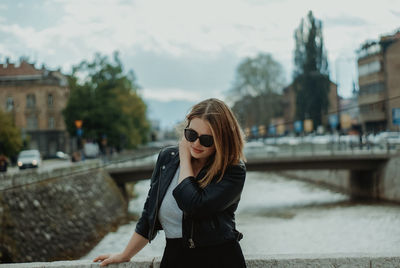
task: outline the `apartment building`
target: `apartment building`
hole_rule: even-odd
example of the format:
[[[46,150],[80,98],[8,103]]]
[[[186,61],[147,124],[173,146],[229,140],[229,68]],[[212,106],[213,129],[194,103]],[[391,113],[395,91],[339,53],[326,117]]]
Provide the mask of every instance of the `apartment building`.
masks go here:
[[[68,151],[68,136],[62,113],[62,111],[66,106],[69,94],[69,89],[66,77],[59,70],[55,71],[47,70],[44,66],[38,70],[34,65],[22,59],[18,64],[10,63],[8,59],[5,64],[0,64],[0,109],[12,114],[16,126],[21,129],[22,137],[29,142],[28,147],[32,149],[39,149],[43,157],[51,157],[55,155],[57,151]]]
[[[374,133],[382,131],[399,131],[399,126],[393,124],[393,113],[396,108],[400,108],[400,30],[391,35],[382,36],[379,41],[371,41],[365,42],[357,52],[358,56],[358,71],[359,91],[358,102],[360,114],[360,122],[364,131],[368,133]]]

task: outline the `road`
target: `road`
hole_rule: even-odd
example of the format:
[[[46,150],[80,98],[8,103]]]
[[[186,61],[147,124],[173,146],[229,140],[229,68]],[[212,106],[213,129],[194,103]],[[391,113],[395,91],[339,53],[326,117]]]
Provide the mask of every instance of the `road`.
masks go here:
[[[72,166],[76,164],[76,163],[69,161],[71,160],[53,159],[42,160],[42,164],[38,169],[39,172],[44,171],[50,171],[54,169]],[[21,170],[16,166],[12,167],[9,167],[6,174],[12,174],[19,173],[31,170],[33,169],[25,169]],[[85,160],[85,162],[90,163],[98,161],[101,161],[98,159],[88,159],[90,160]],[[78,162],[81,163],[83,162]]]

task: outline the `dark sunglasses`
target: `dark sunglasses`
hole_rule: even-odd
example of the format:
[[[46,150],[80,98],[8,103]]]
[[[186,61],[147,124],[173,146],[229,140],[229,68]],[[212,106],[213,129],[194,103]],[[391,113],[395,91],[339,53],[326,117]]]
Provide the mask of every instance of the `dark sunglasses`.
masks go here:
[[[184,131],[184,135],[187,141],[191,142],[195,142],[198,138],[200,143],[200,144],[205,147],[211,147],[213,144],[213,136],[209,135],[201,135],[199,136],[197,132],[195,130],[187,128],[185,128]]]

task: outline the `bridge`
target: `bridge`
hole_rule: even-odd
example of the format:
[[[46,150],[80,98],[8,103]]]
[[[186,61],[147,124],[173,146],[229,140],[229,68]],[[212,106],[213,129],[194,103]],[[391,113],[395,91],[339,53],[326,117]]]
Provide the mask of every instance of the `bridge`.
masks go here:
[[[353,197],[365,197],[372,198],[377,197],[377,190],[382,172],[386,164],[392,156],[388,154],[342,154],[340,155],[318,154],[313,155],[287,156],[284,155],[272,157],[268,155],[248,158],[246,163],[247,171],[272,171],[295,170],[348,170],[350,173],[350,192]],[[139,163],[135,162],[120,164],[110,165],[105,168],[120,187],[124,188],[125,183],[141,180],[150,179],[155,163],[155,156]]]

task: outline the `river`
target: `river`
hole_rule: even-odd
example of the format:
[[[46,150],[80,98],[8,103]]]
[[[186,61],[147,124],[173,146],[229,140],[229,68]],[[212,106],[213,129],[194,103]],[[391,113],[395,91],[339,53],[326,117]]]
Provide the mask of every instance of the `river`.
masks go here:
[[[400,253],[400,205],[379,202],[355,203],[346,195],[303,182],[288,179],[273,173],[255,172],[248,172],[240,204],[236,215],[237,229],[244,234],[241,244],[244,254],[292,254],[313,253],[317,254],[332,253],[379,253],[383,252]],[[81,259],[92,259],[99,254],[122,251],[129,240],[135,228],[136,221],[129,224],[120,226],[118,231],[107,234],[103,239],[91,252]],[[140,214],[149,186],[149,181],[142,181],[137,183],[135,187],[138,197],[131,201],[129,205],[130,212]],[[161,231],[154,241],[143,249],[137,256],[161,256],[165,245],[164,235]]]

